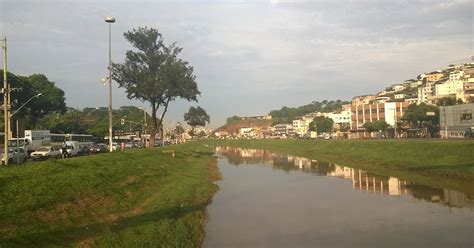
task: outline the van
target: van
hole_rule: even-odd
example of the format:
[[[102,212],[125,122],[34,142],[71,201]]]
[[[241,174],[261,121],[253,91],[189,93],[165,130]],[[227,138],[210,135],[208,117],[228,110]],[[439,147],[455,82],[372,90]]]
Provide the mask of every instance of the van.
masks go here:
[[[79,142],[77,141],[66,141],[67,153],[69,157],[72,156],[77,156],[80,148]],[[63,153],[62,148],[61,149],[61,153]]]

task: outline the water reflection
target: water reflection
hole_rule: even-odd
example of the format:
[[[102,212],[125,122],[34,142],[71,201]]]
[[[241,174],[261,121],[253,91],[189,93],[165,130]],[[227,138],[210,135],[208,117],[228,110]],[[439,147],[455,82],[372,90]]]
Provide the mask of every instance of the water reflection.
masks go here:
[[[292,156],[286,154],[271,152],[266,150],[250,149],[245,149],[233,147],[216,147],[217,154],[226,156],[230,164],[236,165],[257,164],[264,164],[280,170],[288,172],[297,170],[322,176],[336,177],[352,181],[352,188],[363,191],[371,192],[375,194],[381,194],[395,196],[410,195],[418,199],[430,202],[442,204],[450,207],[474,209],[474,198],[464,193],[448,189],[435,188],[415,183],[417,182],[403,180],[393,177],[376,176],[361,170],[335,164],[321,162],[302,157]]]

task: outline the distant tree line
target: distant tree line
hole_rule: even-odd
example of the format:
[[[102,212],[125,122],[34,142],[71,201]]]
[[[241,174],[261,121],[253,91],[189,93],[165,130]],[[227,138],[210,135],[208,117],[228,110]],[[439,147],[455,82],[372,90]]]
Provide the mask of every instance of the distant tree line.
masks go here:
[[[10,96],[11,114],[15,113],[12,117],[12,123],[16,123],[16,120],[20,120],[23,126],[27,129],[35,128],[37,125],[40,119],[52,113],[65,113],[67,110],[65,102],[65,95],[64,91],[57,87],[54,82],[48,80],[46,76],[41,74],[35,74],[28,76],[20,76],[7,72],[7,80],[10,86]],[[0,125],[3,131],[4,122],[2,114]],[[3,70],[0,70],[0,75],[1,81],[3,84]],[[3,95],[0,99],[1,104],[3,105]],[[16,112],[23,104],[24,106],[20,111]],[[40,93],[42,94],[38,97],[33,97]],[[31,99],[26,106],[24,104]],[[15,130],[16,126],[12,125],[13,129]]]
[[[348,104],[351,102],[339,100],[324,100],[320,102],[318,101],[313,101],[312,103],[308,104],[298,107],[290,107],[284,106],[279,110],[273,110],[268,114],[272,116],[273,124],[286,123],[291,123],[295,119],[299,117],[310,113],[319,112],[332,112],[337,111],[342,109],[342,105]]]

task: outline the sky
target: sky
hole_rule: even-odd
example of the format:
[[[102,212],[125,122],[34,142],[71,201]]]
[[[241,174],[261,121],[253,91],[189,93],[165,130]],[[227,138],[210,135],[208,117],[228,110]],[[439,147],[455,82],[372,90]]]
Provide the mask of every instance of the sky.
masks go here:
[[[192,106],[202,106],[211,117],[210,127],[217,127],[225,123],[227,117],[235,115],[241,116],[264,115],[283,106],[297,107],[314,101],[342,99],[348,100],[357,95],[376,93],[387,86],[415,77],[419,74],[443,68],[449,64],[470,62],[473,51],[473,23],[474,4],[469,1],[438,1],[434,0],[412,1],[371,1],[367,0],[289,1],[266,0],[246,1],[176,1],[44,0],[0,0],[0,32],[8,39],[8,70],[18,75],[43,74],[65,91],[67,106],[76,108],[108,106],[108,90],[100,81],[107,75],[108,53],[108,24],[103,21],[105,16],[114,16],[117,22],[112,25],[112,61],[123,62],[126,51],[132,49],[122,33],[137,27],[146,26],[159,29],[166,43],[176,42],[183,50],[179,56],[194,67],[198,88],[202,92],[198,103],[179,100],[171,103],[164,123],[182,121],[184,113]],[[128,99],[123,88],[113,83],[113,108],[132,105],[149,108],[148,104]]]

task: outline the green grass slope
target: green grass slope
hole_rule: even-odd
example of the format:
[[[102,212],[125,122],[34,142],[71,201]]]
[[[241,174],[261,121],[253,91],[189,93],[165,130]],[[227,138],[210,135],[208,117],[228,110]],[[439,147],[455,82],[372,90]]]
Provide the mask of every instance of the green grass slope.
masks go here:
[[[201,247],[204,236],[205,209],[217,187],[213,182],[219,175],[216,163],[209,148],[195,143],[168,147],[163,149],[174,149],[176,153],[175,158],[159,149],[153,150],[140,150],[36,163],[31,163],[14,167],[4,167],[0,170],[0,246],[37,246],[126,247]]]

